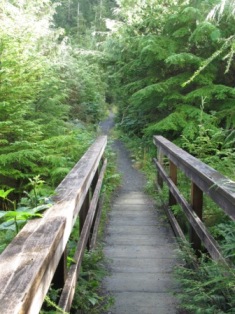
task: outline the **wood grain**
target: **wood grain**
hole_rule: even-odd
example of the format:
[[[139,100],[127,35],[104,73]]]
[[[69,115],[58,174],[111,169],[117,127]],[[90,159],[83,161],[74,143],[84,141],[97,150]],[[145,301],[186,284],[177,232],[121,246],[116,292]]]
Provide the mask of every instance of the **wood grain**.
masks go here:
[[[93,220],[95,216],[100,192],[102,185],[103,179],[107,164],[107,160],[105,160],[102,168],[100,174],[97,184],[95,188],[88,212],[84,223],[77,248],[73,258],[77,262],[71,266],[68,273],[68,277],[66,281],[60,298],[59,305],[63,310],[68,311],[70,310],[78,276],[82,261],[87,244],[90,235],[90,231],[92,226]]]
[[[172,194],[175,198],[182,208],[190,224],[191,225],[198,236],[202,241],[210,254],[214,259],[222,261],[223,263],[227,263],[226,262],[223,256],[220,251],[219,245],[211,235],[201,220],[196,214],[188,203],[181,194],[180,192],[173,182],[168,176],[162,166],[155,159],[155,164],[159,172],[163,179],[167,184]]]
[[[56,189],[55,204],[45,212],[43,218],[30,221],[24,227],[16,237],[0,256],[0,313],[9,314],[38,314],[51,282],[67,243],[72,229],[88,190],[102,158],[107,141],[107,136],[101,136],[94,143]]]
[[[229,215],[232,220],[235,220],[235,182],[233,182],[215,170],[186,152],[168,140],[161,136],[154,136],[154,143],[161,151],[165,155],[180,169],[204,192],[208,195]]]

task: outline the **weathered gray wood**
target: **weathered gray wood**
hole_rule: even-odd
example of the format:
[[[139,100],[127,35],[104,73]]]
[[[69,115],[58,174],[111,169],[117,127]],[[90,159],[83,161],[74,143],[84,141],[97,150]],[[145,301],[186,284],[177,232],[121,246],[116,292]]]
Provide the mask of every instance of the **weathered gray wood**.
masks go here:
[[[49,286],[64,249],[60,246],[65,226],[65,219],[59,217],[56,219],[49,219],[43,223],[38,220],[32,221],[27,225],[0,256],[0,313],[8,314],[25,313],[30,313],[34,314],[39,312],[42,302],[37,298],[46,291],[46,286]],[[32,300],[37,300],[36,304]],[[47,274],[46,278],[43,276]],[[41,284],[43,280],[43,285]]]
[[[204,192],[210,196],[220,207],[224,209],[231,219],[235,220],[235,182],[233,182],[215,170],[178,147],[174,144],[161,136],[154,136],[154,142],[156,146],[160,148],[161,152],[162,152],[180,169]]]
[[[56,204],[45,212],[43,218],[30,221],[25,226],[12,242],[0,256],[0,313],[9,314],[34,314],[39,313],[42,304],[62,255],[64,251],[72,229],[86,195],[97,169],[105,148],[107,140],[107,136],[101,136],[88,150],[56,190],[57,194],[55,198]]]
[[[70,172],[63,180],[57,188],[56,191],[56,197],[54,198],[56,202],[64,201],[73,199],[81,197],[84,193],[80,193],[88,186],[89,188],[95,174],[107,143],[107,136],[100,136],[81,158],[79,161]]]
[[[74,293],[75,291],[76,283],[79,272],[86,246],[88,241],[93,220],[95,215],[100,192],[102,185],[104,175],[107,163],[107,160],[105,160],[93,195],[88,212],[87,216],[85,220],[76,251],[74,257],[76,264],[72,265],[69,270],[67,279],[63,289],[59,303],[59,305],[63,310],[68,311],[70,310]]]
[[[163,161],[164,155],[160,147],[159,148],[157,152],[157,159],[160,164],[163,165]],[[157,182],[160,187],[163,188],[163,181],[160,175],[157,173]]]
[[[184,234],[180,226],[173,213],[169,207],[168,205],[164,204],[163,203],[163,207],[165,211],[169,221],[173,229],[175,236],[179,238],[184,241],[186,241],[185,235]],[[156,185],[156,186],[160,195],[162,193],[162,189],[160,185],[159,187],[158,181]],[[153,160],[155,164],[158,163],[158,160],[154,158]],[[159,176],[161,176],[159,172],[158,171]],[[162,180],[163,182],[163,179]]]
[[[172,181],[168,176],[162,166],[155,160],[155,164],[159,172],[163,179],[167,184],[171,192],[184,211],[185,215],[197,234],[203,242],[205,246],[210,254],[214,259],[219,260],[225,263],[227,263],[220,252],[219,246],[218,244],[208,231],[207,229],[200,219],[195,213],[192,208],[183,197],[178,189]]]
[[[179,224],[171,210],[171,209],[166,206],[165,205],[164,209],[166,212],[168,218],[172,226],[174,232],[176,236],[180,238],[184,241],[186,241],[186,239],[182,230]]]
[[[83,204],[79,213],[79,234],[81,234],[83,228],[88,212],[90,205],[90,191],[88,191],[83,203]],[[89,247],[89,242],[88,240],[87,247],[88,249]]]
[[[99,199],[96,205],[95,211],[95,215],[91,226],[89,239],[88,241],[88,245],[87,246],[89,251],[92,248],[91,245],[92,238],[94,230],[94,225],[96,221],[96,219],[99,203]],[[97,183],[99,178],[100,169],[98,168],[94,177],[93,181],[91,185],[91,187],[92,195],[94,193],[96,186]],[[106,164],[107,164],[107,160],[104,160],[106,161],[102,161]]]
[[[90,247],[91,250],[95,248],[97,239],[99,226],[102,212],[103,202],[104,197],[101,197],[101,199],[99,201],[98,207],[95,219],[95,223],[94,226],[91,240]]]

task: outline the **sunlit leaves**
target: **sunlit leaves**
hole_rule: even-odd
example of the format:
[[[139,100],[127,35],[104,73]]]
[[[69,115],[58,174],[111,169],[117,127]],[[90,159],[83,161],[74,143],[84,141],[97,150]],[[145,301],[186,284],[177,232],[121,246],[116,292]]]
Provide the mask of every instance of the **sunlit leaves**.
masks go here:
[[[15,183],[23,186],[27,179],[40,173],[54,184],[58,183],[78,159],[90,143],[92,135],[84,130],[80,130],[68,122],[72,106],[88,99],[90,103],[100,104],[102,97],[98,92],[98,80],[104,85],[100,78],[99,67],[95,69],[96,75],[93,75],[95,66],[85,58],[75,55],[72,47],[63,36],[63,31],[53,27],[53,15],[55,11],[55,7],[50,0],[33,0],[9,1],[5,0],[0,2],[0,15],[1,19],[0,30],[0,155],[0,174],[7,184],[12,178]],[[83,136],[80,145],[76,136]],[[96,111],[93,116],[96,115],[98,120],[100,116]],[[82,118],[78,115],[72,118]]]

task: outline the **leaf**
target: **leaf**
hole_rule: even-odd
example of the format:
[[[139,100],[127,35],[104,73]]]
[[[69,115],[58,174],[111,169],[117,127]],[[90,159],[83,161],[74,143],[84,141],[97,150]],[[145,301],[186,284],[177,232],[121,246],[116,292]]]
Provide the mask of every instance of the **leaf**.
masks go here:
[[[88,297],[89,302],[94,306],[95,305],[100,301],[96,298],[94,297]]]
[[[0,198],[5,199],[7,199],[7,197],[9,194],[11,192],[15,189],[13,188],[7,190],[6,191],[2,190],[0,190]]]
[[[212,32],[211,32],[210,36],[212,40],[212,41],[216,41],[221,37],[221,33],[219,29],[216,29]]]
[[[6,215],[7,211],[0,211],[0,218],[4,217]]]
[[[0,225],[0,230],[10,230],[14,231],[16,230],[14,221],[8,221],[6,222],[5,222],[1,224]]]

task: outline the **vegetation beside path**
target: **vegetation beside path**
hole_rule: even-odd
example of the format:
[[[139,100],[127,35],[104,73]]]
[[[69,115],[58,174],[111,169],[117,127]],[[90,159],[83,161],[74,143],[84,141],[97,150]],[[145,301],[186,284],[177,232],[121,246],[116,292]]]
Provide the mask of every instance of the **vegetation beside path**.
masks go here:
[[[110,103],[117,104],[117,124],[134,149],[134,167],[145,169],[149,175],[147,189],[154,191],[153,177],[155,172],[151,165],[151,159],[155,154],[152,144],[152,134],[160,134],[173,141],[192,154],[228,177],[229,182],[235,178],[234,166],[235,160],[235,121],[234,64],[235,38],[234,18],[235,2],[227,0],[196,1],[166,0],[72,0],[68,1],[46,0],[3,0],[0,4],[0,162],[0,240],[1,251],[27,220],[41,214],[43,209],[50,205],[49,195],[96,137],[97,125],[103,118]],[[233,313],[235,306],[232,297],[234,293],[234,269],[227,278],[222,275],[228,271],[215,265],[204,254],[202,259],[197,261],[198,269],[181,271],[184,292],[181,297],[184,306],[190,313]],[[225,254],[234,261],[235,241],[234,227],[215,205],[206,198],[205,222],[224,249]],[[181,209],[177,206],[172,209],[184,225],[184,219]],[[186,182],[183,178],[181,188],[187,196]],[[116,174],[109,173],[111,182],[117,179]],[[107,184],[107,190],[113,184]]]

